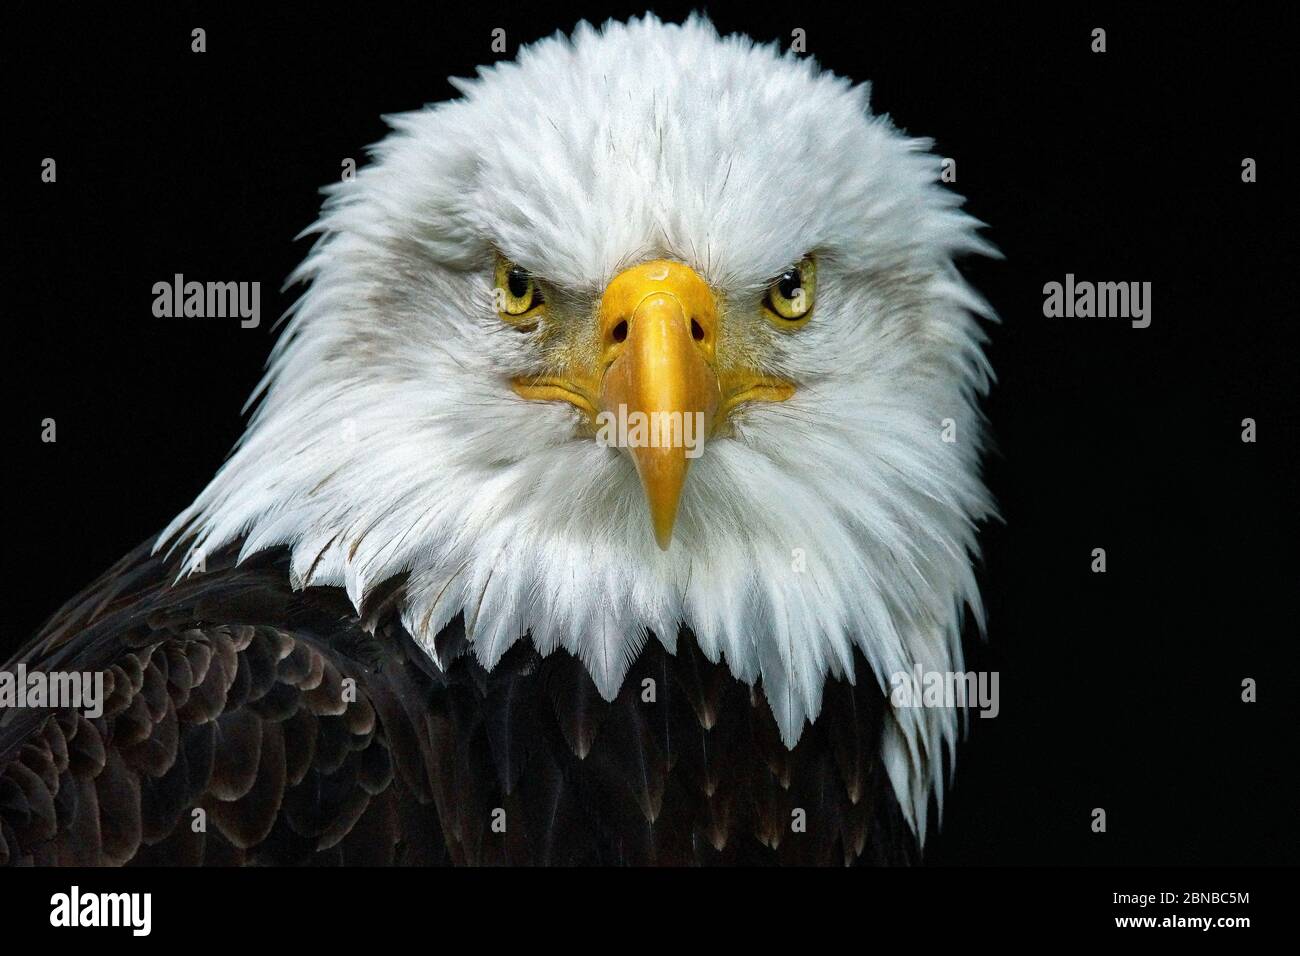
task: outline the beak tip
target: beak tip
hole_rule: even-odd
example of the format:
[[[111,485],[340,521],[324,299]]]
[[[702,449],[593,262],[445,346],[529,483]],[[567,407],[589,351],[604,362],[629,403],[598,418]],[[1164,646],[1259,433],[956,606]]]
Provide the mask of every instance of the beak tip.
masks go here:
[[[655,520],[653,529],[656,542],[660,550],[666,552],[670,549],[674,524],[676,524],[672,517],[665,521]]]

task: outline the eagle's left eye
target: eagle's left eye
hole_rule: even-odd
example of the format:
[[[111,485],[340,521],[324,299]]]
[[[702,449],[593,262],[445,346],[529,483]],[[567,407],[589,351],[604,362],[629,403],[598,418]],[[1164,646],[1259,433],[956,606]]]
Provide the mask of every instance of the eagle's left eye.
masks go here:
[[[806,323],[812,311],[816,288],[816,272],[814,259],[807,257],[780,275],[769,288],[763,304],[771,319],[780,326],[787,328],[800,326]]]
[[[504,258],[499,258],[496,266],[494,296],[498,313],[506,321],[516,323],[523,319],[533,319],[545,301],[537,279],[516,264]]]

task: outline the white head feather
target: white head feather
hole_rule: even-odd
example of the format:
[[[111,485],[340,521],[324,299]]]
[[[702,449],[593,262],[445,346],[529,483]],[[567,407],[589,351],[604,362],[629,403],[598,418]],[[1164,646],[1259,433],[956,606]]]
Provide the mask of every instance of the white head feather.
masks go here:
[[[457,86],[464,98],[391,118],[392,131],[353,181],[334,184],[314,229],[321,237],[293,278],[310,282],[269,362],[260,405],[236,451],[197,500],[160,537],[210,550],[243,537],[243,556],[277,544],[291,547],[295,586],[343,585],[358,608],[368,589],[407,571],[402,622],[431,653],[437,631],[462,612],[473,651],[489,669],[524,634],[544,653],[562,646],[583,660],[604,696],[612,698],[650,633],[672,651],[680,624],[693,629],[705,654],[748,683],[760,679],[788,746],[818,714],[827,675],[884,683],[895,671],[960,670],[962,609],[982,615],[970,563],[977,550],[975,526],[992,508],[978,475],[982,423],[974,402],[990,380],[975,316],[989,311],[952,266],[957,254],[992,252],[954,194],[941,187],[929,140],[909,138],[868,109],[868,90],[741,37],[721,38],[703,18],[672,26],[651,18],[546,39]],[[732,436],[711,442],[690,470],[670,551],[658,550],[632,461],[576,432],[574,408],[518,398],[508,380],[545,365],[536,337],[503,326],[492,305],[494,249],[590,308],[616,273],[637,261],[668,257],[690,265],[731,303],[756,302],[773,277],[811,251],[819,257],[816,317],[795,336],[756,329],[766,367],[799,384],[790,401],[738,408]],[[951,709],[898,709],[887,723],[884,760],[902,807],[923,840],[930,790],[942,796],[944,749],[953,746],[958,718]],[[852,674],[854,644],[876,673]],[[941,440],[944,419],[954,422],[957,441]],[[736,308],[728,322],[763,322]]]

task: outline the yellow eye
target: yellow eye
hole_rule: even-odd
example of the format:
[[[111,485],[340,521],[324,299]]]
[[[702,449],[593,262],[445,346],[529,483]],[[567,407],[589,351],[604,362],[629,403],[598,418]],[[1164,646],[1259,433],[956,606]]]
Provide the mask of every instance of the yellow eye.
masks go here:
[[[538,282],[531,274],[507,259],[499,258],[496,266],[494,296],[497,311],[504,320],[515,323],[524,318],[533,318],[545,301]]]
[[[769,289],[764,304],[774,322],[783,327],[797,327],[806,323],[810,316],[814,303],[816,287],[816,269],[814,260],[807,256],[802,261],[779,276]]]

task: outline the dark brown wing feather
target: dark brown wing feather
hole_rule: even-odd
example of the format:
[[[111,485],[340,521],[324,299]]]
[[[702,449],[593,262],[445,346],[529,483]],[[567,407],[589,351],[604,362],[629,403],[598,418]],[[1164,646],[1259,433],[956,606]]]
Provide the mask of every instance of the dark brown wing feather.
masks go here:
[[[792,752],[783,746],[764,696],[704,657],[688,630],[679,634],[675,656],[650,640],[613,703],[602,700],[581,663],[562,650],[543,658],[521,640],[489,674],[467,652],[462,623],[456,620],[435,639],[441,670],[402,629],[395,612],[404,582],[388,582],[358,616],[339,588],[291,589],[286,553],[269,551],[236,567],[233,548],[209,559],[207,570],[176,583],[177,565],[140,547],[59,612],[5,669],[104,672],[106,696],[104,714],[14,709],[0,713],[0,864],[623,864],[911,862],[918,853],[878,761],[884,700],[873,682],[829,682],[822,714]]]

